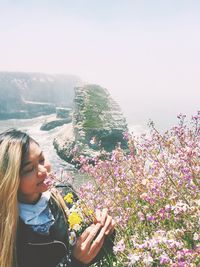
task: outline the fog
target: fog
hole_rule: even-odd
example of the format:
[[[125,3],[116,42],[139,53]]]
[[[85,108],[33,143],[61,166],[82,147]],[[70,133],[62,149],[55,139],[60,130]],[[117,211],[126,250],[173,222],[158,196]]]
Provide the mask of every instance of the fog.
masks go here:
[[[176,122],[176,115],[181,112],[187,114],[189,117],[199,109],[200,97],[200,34],[200,2],[193,0],[189,1],[179,0],[164,1],[154,0],[150,1],[106,0],[97,1],[89,0],[70,0],[50,1],[41,0],[19,1],[9,0],[0,2],[0,29],[1,33],[0,52],[0,71],[16,71],[73,74],[78,75],[87,83],[95,83],[107,88],[120,105],[130,125],[141,125],[145,127],[149,119],[154,120],[159,129],[164,129],[170,127]]]

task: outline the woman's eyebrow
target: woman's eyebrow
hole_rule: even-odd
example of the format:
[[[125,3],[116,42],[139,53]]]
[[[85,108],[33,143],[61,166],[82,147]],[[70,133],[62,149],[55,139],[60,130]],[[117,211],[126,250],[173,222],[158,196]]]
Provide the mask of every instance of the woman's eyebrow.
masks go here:
[[[32,161],[28,161],[24,163],[23,166],[24,167],[32,163]],[[38,156],[39,159],[42,155],[43,153],[43,152],[42,150],[41,152]]]

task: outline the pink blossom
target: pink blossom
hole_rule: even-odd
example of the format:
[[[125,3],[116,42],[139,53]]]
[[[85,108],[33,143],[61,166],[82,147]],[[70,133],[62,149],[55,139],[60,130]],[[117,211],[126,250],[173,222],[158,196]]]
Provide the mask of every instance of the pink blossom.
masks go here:
[[[125,244],[123,239],[121,239],[113,248],[114,253],[116,254],[120,252],[123,252],[125,249]]]

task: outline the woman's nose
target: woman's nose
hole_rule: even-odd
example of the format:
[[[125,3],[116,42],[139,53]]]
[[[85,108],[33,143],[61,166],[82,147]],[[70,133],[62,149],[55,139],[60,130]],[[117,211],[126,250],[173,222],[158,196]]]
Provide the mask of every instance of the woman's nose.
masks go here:
[[[38,168],[38,175],[42,175],[47,173],[47,169],[42,165],[39,165]]]

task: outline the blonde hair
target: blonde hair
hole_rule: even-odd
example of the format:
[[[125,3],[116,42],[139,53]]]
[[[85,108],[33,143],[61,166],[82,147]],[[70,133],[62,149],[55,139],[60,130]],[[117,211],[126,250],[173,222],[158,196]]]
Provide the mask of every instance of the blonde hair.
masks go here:
[[[17,197],[18,193],[18,189],[20,182],[20,172],[22,164],[24,160],[25,156],[29,149],[29,145],[31,141],[37,142],[30,137],[26,133],[13,129],[12,129],[0,134],[0,267],[17,267],[17,261],[16,244],[17,234],[18,216],[19,218],[18,209],[18,201]],[[65,203],[63,199],[57,190],[53,190],[52,197],[56,202],[61,209],[64,215],[65,221],[67,221],[66,207]]]
[[[20,170],[23,153],[25,153],[24,144],[24,137],[26,137],[26,141],[29,145],[29,138],[26,134],[16,130],[10,130],[0,135],[0,267],[12,267],[14,263],[16,265],[14,261],[16,250],[16,238],[18,218],[18,207],[17,194],[20,181]]]
[[[65,202],[63,198],[58,190],[54,188],[53,190],[52,188],[51,195],[52,199],[53,199],[61,210],[63,214],[65,222],[67,223],[68,219],[67,210],[68,210]]]

